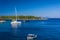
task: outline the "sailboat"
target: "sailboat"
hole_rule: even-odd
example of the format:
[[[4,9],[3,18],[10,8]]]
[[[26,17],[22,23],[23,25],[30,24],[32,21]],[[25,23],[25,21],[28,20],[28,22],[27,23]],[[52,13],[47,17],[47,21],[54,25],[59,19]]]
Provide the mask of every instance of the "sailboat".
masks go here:
[[[21,24],[21,21],[17,21],[17,11],[15,7],[15,10],[16,20],[11,22],[11,24]]]

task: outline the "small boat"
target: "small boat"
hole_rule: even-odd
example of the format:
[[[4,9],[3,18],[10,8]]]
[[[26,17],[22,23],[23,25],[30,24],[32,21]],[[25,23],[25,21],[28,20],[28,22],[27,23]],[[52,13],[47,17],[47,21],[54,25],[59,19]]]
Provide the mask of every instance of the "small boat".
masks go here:
[[[23,20],[23,22],[29,22],[29,20]]]
[[[1,22],[6,22],[2,20],[3,21],[0,21]]]
[[[37,35],[33,34],[28,34],[27,36],[27,40],[32,40],[37,38]]]

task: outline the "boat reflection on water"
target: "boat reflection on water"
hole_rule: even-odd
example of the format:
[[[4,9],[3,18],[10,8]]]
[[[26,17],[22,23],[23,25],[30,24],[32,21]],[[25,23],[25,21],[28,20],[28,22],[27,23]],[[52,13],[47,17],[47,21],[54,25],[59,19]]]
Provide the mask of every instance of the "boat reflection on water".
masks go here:
[[[18,24],[14,23],[15,24],[11,24],[12,30],[12,34],[15,36],[19,36],[19,31],[18,33],[19,30],[18,29],[21,25],[22,24]]]
[[[10,25],[13,27],[11,28],[17,28],[22,24],[15,23]]]

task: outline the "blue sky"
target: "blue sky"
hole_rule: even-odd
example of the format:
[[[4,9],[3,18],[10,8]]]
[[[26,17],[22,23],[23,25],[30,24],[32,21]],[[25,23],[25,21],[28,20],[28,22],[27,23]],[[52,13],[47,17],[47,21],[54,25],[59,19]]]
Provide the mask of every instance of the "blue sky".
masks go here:
[[[29,15],[36,16],[49,17],[56,18],[60,18],[60,0],[0,0],[0,16],[4,16],[8,15],[6,16],[12,15],[16,15],[14,13],[15,9],[14,8],[16,7],[18,14],[19,15]]]

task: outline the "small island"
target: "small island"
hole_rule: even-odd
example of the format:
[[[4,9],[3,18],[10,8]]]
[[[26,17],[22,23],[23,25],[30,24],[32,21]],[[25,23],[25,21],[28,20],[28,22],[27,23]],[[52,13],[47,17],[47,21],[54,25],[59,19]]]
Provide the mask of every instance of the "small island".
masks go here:
[[[17,16],[17,19],[20,20],[47,20],[47,18],[34,16]],[[0,16],[0,20],[11,19],[11,20],[15,20],[16,18],[16,16]]]

